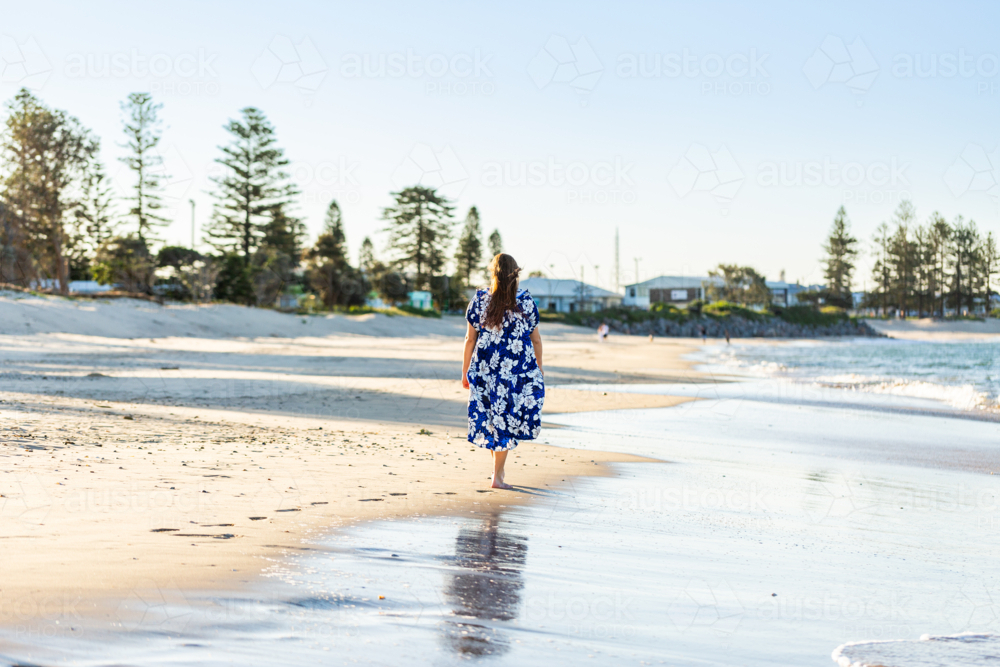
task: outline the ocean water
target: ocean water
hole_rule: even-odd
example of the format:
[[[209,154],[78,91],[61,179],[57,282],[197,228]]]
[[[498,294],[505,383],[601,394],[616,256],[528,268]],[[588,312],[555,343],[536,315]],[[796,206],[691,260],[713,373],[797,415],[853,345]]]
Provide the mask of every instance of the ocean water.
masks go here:
[[[778,345],[737,343],[731,346],[715,346],[704,356],[720,366],[755,376],[780,378],[860,392],[890,394],[937,400],[962,410],[1000,410],[1000,341],[964,341],[942,342],[909,341],[890,339],[855,339],[831,341],[798,341]]]
[[[1000,575],[995,564],[1000,548],[1000,476],[919,464],[924,456],[960,458],[997,448],[1000,424],[926,409],[933,401],[824,388],[790,393],[777,379],[686,387],[704,399],[672,408],[551,415],[543,438],[554,445],[636,453],[661,462],[617,464],[617,477],[569,479],[558,487],[520,490],[536,497],[531,505],[377,522],[333,532],[270,564],[267,578],[248,590],[221,592],[180,591],[170,582],[154,582],[111,613],[26,619],[22,627],[0,629],[0,664],[104,666],[365,664],[516,664],[832,666],[831,653],[858,664],[910,667],[995,664],[995,645],[969,642],[921,643],[920,636],[1000,635]],[[674,394],[685,387],[660,385],[628,389]],[[897,641],[891,662],[883,642]]]

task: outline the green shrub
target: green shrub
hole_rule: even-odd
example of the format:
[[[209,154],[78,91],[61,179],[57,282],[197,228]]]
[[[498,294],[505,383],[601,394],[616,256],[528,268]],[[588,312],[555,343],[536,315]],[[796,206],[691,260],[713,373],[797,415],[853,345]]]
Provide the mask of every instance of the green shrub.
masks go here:
[[[808,305],[798,305],[782,309],[777,315],[786,322],[793,324],[822,326],[835,324],[849,319],[845,310],[837,306],[825,306],[820,310]]]
[[[671,304],[659,303],[651,304],[650,314],[657,318],[665,319],[675,321],[682,322],[687,319],[687,315],[684,311]]]
[[[150,254],[145,241],[134,235],[109,238],[97,249],[91,270],[94,280],[103,285],[111,285],[128,292],[150,293],[155,278],[156,260]]]
[[[719,301],[704,306],[701,310],[702,315],[717,319],[737,316],[752,321],[758,321],[764,319],[769,316],[769,313],[763,313],[726,301]]]
[[[216,299],[246,305],[253,305],[256,300],[250,267],[246,263],[241,256],[235,253],[227,253],[220,259],[220,270],[217,276],[214,293]]]

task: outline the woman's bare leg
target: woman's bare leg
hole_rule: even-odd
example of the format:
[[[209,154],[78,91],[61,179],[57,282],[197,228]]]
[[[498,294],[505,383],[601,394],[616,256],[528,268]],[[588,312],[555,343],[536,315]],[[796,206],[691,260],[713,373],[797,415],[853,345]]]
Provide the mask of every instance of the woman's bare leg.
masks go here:
[[[512,489],[512,486],[504,483],[504,466],[508,451],[491,451],[494,465],[491,488]]]

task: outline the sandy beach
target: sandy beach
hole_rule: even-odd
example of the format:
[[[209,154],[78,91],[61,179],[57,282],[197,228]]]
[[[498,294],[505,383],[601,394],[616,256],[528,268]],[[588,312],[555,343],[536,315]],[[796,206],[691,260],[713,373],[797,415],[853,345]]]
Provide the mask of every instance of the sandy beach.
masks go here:
[[[542,323],[547,384],[542,437],[515,449],[507,465],[514,491],[488,490],[488,456],[465,440],[466,393],[459,384],[462,317],[298,316],[231,306],[163,306],[142,302],[4,296],[0,326],[0,519],[0,659],[12,664],[316,664],[331,656],[344,663],[396,665],[400,645],[422,660],[451,664],[505,654],[526,665],[545,665],[553,658],[614,664],[824,665],[837,655],[868,655],[871,640],[999,631],[991,565],[999,537],[997,421],[993,406],[965,408],[925,389],[934,369],[961,363],[989,374],[993,346],[980,341],[788,340],[710,341],[613,336],[601,344],[590,331]],[[861,375],[906,367],[913,377],[873,389]],[[950,325],[924,325],[923,334],[951,336]],[[788,373],[805,360],[818,365],[803,376]],[[813,381],[852,368],[851,380]]]
[[[629,454],[579,451],[533,443],[517,448],[507,469],[517,492],[488,491],[488,456],[465,441],[466,393],[459,384],[463,318],[430,319],[379,315],[304,317],[231,306],[163,306],[137,301],[83,301],[15,295],[0,298],[0,398],[2,474],[0,478],[0,552],[5,566],[0,577],[0,622],[29,622],[37,608],[68,603],[81,612],[106,613],[130,594],[164,586],[199,589],[249,584],[274,558],[299,548],[317,534],[364,520],[457,513],[521,504],[576,477],[613,474],[607,463],[643,460]],[[551,384],[683,381],[701,377],[682,356],[697,346],[690,341],[616,337],[601,345],[593,335],[568,326],[543,324],[546,378]],[[693,398],[585,391],[553,386],[546,397],[545,414],[672,406]]]

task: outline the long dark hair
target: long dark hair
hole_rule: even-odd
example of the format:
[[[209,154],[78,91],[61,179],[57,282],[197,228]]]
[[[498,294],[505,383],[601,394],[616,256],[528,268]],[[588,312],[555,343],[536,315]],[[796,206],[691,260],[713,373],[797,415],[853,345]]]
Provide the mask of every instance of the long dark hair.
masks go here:
[[[503,253],[499,253],[494,257],[489,266],[491,278],[490,297],[483,322],[486,327],[492,329],[498,329],[502,328],[506,313],[510,311],[521,312],[516,298],[520,269],[513,257]]]

